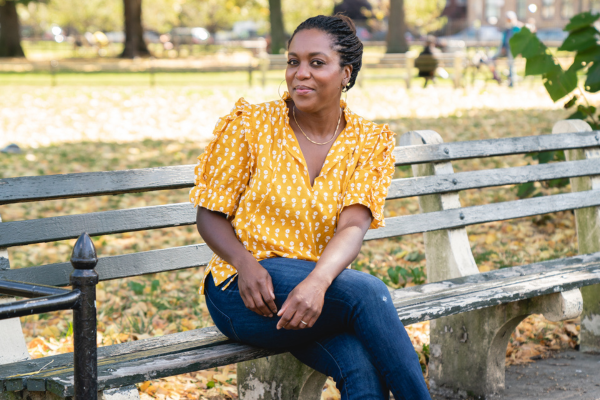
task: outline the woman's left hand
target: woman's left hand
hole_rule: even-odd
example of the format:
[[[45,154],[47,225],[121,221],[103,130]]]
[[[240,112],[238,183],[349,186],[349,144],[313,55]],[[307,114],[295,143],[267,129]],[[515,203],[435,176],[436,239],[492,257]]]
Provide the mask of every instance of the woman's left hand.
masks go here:
[[[309,328],[313,326],[321,314],[324,302],[324,297],[327,287],[323,282],[309,276],[294,288],[289,294],[286,300],[277,314],[281,318],[277,325],[277,330],[281,328],[295,330]]]

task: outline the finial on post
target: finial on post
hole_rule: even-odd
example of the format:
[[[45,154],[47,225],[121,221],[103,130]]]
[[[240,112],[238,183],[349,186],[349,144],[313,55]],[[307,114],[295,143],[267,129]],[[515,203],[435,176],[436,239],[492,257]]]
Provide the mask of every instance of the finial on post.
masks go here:
[[[74,245],[71,257],[71,262],[72,266],[76,269],[94,269],[98,261],[95,247],[92,240],[88,234],[84,232],[80,236]]]
[[[98,261],[94,245],[88,233],[83,233],[78,239],[74,246],[71,258],[71,263],[74,269],[70,277],[72,288],[80,292],[80,299],[78,305],[74,308],[73,319],[74,347],[74,365],[75,375],[74,380],[75,400],[97,400],[97,346],[96,285],[99,280],[98,274],[94,269]]]

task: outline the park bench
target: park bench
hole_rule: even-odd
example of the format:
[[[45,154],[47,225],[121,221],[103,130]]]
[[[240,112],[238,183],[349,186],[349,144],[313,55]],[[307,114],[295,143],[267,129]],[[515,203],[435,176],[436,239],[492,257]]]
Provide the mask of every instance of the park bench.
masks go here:
[[[387,199],[418,197],[421,214],[386,218],[386,227],[368,232],[365,241],[424,232],[428,284],[393,291],[392,298],[404,325],[431,319],[430,389],[447,397],[466,395],[484,396],[503,391],[505,354],[510,334],[522,319],[533,313],[542,313],[551,321],[577,317],[582,311],[581,346],[582,351],[600,351],[599,310],[600,254],[600,135],[580,120],[557,122],[551,135],[446,143],[434,131],[414,131],[403,134],[395,151],[396,165],[411,165],[415,177],[393,180]],[[138,399],[134,384],[153,379],[236,363],[240,399],[319,399],[326,377],[306,367],[291,356],[230,341],[214,327],[205,328],[98,348],[97,387],[103,399]],[[465,226],[550,213],[575,209],[579,244],[579,256],[479,273],[469,242]],[[193,186],[193,165],[145,169],[0,179],[0,204],[184,188]],[[195,211],[189,203],[176,204],[0,223],[0,248],[76,238],[83,232],[98,235],[195,224]],[[72,353],[30,360],[18,319],[0,320],[0,398],[54,399],[72,397],[76,390]],[[100,258],[95,267],[101,281],[202,266],[207,263],[212,254],[204,243]],[[466,207],[461,207],[458,191],[549,180],[557,178],[571,178],[571,193]],[[37,297],[63,290],[38,285],[67,286],[73,267],[68,262],[11,270],[6,251],[0,254],[0,293],[16,295],[16,291],[1,291],[15,281],[37,285]],[[451,161],[555,150],[566,150],[567,162],[454,173]],[[73,264],[96,265],[90,243],[84,234],[75,246]],[[6,315],[6,305],[0,305],[0,315]],[[87,253],[75,250],[85,246]],[[75,338],[79,328],[75,322]]]

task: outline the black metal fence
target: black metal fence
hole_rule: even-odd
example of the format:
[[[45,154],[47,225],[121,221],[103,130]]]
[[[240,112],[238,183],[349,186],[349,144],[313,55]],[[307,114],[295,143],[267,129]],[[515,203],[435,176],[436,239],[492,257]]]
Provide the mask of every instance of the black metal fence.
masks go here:
[[[74,270],[70,277],[71,291],[54,286],[36,285],[23,282],[0,280],[0,294],[22,297],[29,299],[0,305],[0,320],[67,309],[73,309],[74,359],[74,387],[76,400],[97,400],[97,358],[96,289],[98,275],[94,268],[98,261],[95,248],[91,239],[87,233],[83,233],[78,239],[73,249],[71,260]]]

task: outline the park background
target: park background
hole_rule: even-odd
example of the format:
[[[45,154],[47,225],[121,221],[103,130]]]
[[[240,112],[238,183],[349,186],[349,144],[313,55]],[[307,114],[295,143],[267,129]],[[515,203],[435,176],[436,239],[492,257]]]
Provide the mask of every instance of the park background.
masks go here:
[[[483,37],[484,33],[503,31],[505,11],[515,11],[523,23],[533,24],[550,35],[547,42],[557,60],[568,65],[574,56],[551,45],[567,36],[559,33],[573,15],[582,11],[600,11],[600,1],[538,0],[524,1],[419,0],[324,1],[252,0],[189,0],[25,1],[0,0],[0,149],[0,178],[193,164],[211,137],[217,117],[227,114],[239,96],[254,104],[278,98],[283,68],[263,69],[269,53],[281,54],[294,27],[309,16],[344,11],[354,17],[365,44],[365,57],[376,60],[361,73],[366,77],[348,93],[348,106],[357,114],[380,123],[388,123],[399,136],[408,130],[429,129],[439,132],[446,142],[545,134],[549,134],[554,123],[573,114],[565,109],[570,97],[553,102],[538,76],[524,76],[524,61],[517,57],[518,79],[514,88],[494,81],[486,64],[474,61],[497,51],[499,36]],[[201,268],[101,283],[98,287],[99,345],[108,345],[213,325],[202,297],[196,294],[202,272]],[[561,212],[542,216],[487,224],[466,228],[480,272],[578,254],[573,213]],[[381,278],[391,289],[423,283],[427,275],[421,234],[366,243],[352,267]],[[181,202],[187,199],[187,190],[173,190],[150,194],[145,193],[0,206],[3,222]],[[532,315],[515,330],[507,349],[507,365],[529,363],[562,349],[578,347],[579,319],[554,323]],[[143,399],[219,399],[237,398],[235,365],[138,384]],[[93,237],[99,257],[202,242],[193,226]],[[452,63],[434,83],[424,88],[412,69],[408,80],[405,66],[375,67],[386,54],[418,54],[427,35],[436,35],[444,53],[461,54],[461,69]],[[21,318],[32,357],[73,351],[70,311]],[[74,241],[66,241],[9,249],[12,268],[20,268],[68,260]],[[461,192],[463,207],[546,193],[569,192],[569,187],[553,187],[537,184],[530,189],[502,188]],[[456,171],[527,165],[536,161],[530,157],[514,156],[455,162]],[[427,377],[428,322],[407,327]],[[386,217],[420,212],[415,198],[386,202]],[[323,392],[323,400],[340,398],[331,379]],[[395,177],[411,176],[410,169],[398,168]],[[19,46],[15,51],[13,26],[16,19]],[[585,99],[595,105],[599,98],[592,94]],[[500,63],[500,73],[505,79],[507,65]]]

